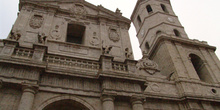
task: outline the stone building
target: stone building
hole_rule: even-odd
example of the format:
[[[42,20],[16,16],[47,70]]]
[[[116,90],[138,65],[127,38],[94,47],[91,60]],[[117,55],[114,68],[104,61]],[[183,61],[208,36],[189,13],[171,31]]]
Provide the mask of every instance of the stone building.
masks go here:
[[[220,62],[214,52],[216,48],[207,44],[207,42],[189,39],[178,19],[173,11],[169,0],[138,0],[130,20],[122,16],[120,9],[113,12],[101,6],[96,6],[83,0],[20,0],[19,9],[19,15],[7,39],[0,40],[0,110],[220,110]],[[131,22],[133,22],[137,32],[137,37],[140,43],[140,47],[143,52],[143,58],[138,61],[134,61],[128,32]]]

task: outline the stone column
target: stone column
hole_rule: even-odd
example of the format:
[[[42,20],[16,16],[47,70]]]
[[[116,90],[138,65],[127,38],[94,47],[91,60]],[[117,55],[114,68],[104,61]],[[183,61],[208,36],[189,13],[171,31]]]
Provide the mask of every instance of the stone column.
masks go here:
[[[23,88],[23,92],[22,95],[19,105],[18,110],[32,110],[32,106],[33,104],[36,91],[36,88],[32,86],[28,85],[24,85],[26,86],[23,86],[22,90]]]
[[[102,102],[103,110],[114,110],[114,97],[112,96],[103,96],[102,98]]]
[[[143,103],[142,99],[140,98],[132,98],[131,101],[132,106],[132,110],[144,110]]]

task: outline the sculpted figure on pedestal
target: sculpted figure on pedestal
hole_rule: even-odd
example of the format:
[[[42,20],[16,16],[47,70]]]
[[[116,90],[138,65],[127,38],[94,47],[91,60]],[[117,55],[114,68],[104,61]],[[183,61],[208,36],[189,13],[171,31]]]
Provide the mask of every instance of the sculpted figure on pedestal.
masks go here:
[[[47,37],[44,33],[38,33],[38,43],[45,44]]]
[[[15,32],[11,31],[9,38],[9,39],[18,41],[19,40],[21,36],[21,32],[18,30],[14,31]]]
[[[103,46],[102,49],[102,54],[109,54],[112,48],[112,46]]]
[[[127,59],[131,58],[132,54],[133,54],[132,51],[129,50],[129,48],[126,48],[125,51],[125,56]]]

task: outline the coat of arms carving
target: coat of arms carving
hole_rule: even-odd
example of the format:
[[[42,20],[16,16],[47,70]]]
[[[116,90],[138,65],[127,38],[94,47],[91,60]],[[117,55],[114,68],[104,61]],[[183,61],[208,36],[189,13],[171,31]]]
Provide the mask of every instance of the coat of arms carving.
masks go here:
[[[109,31],[109,39],[113,41],[114,42],[118,42],[120,39],[119,33],[118,33],[117,29],[113,28],[110,28]]]
[[[82,4],[74,4],[70,9],[70,10],[75,16],[76,17],[81,18],[85,18],[87,13],[86,9],[85,8]]]
[[[30,27],[32,27],[34,29],[40,28],[42,26],[44,18],[43,20],[43,17],[40,15],[36,15],[32,16],[32,17],[29,23]]]
[[[137,69],[142,70],[144,70],[151,75],[155,74],[155,73],[160,71],[158,66],[157,63],[149,59],[148,59],[147,55],[143,55],[143,58],[142,59],[138,61],[137,66],[136,64]]]

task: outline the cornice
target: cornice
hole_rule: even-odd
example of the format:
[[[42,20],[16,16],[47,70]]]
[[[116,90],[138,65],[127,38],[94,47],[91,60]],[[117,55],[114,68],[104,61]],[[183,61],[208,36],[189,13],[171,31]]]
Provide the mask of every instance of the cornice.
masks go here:
[[[198,47],[202,47],[208,49],[214,50],[215,52],[216,48],[216,47],[208,45],[207,43],[193,40],[186,38],[180,38],[175,36],[169,35],[160,35],[162,36],[158,36],[153,43],[154,45],[151,46],[153,47],[149,50],[148,54],[151,58],[152,56],[154,53],[154,52],[161,43],[161,42],[166,41],[178,42],[182,44],[188,45],[192,45]]]
[[[102,18],[111,20],[119,22],[121,22],[129,24],[130,27],[131,20],[127,18],[120,15],[117,15],[116,13],[109,10],[101,6],[96,6],[87,2],[77,1],[69,1],[68,4],[69,2],[74,3],[84,3],[82,4],[93,9],[97,10],[99,13],[102,12],[109,14],[109,15],[113,17],[111,17],[103,15],[101,17],[100,15],[96,16],[88,14],[87,15],[87,16],[92,17]],[[38,7],[36,6],[44,8],[48,10],[53,10],[57,13],[59,12],[63,13],[67,13],[68,15],[72,14],[69,10],[65,10],[60,8],[59,6],[55,5],[39,3],[40,2],[42,2],[46,0],[34,0],[30,1],[24,0],[20,0],[19,7],[19,11],[21,10],[23,6],[28,5],[32,5],[34,7]],[[64,3],[68,1],[60,1],[53,0],[49,1],[49,2],[53,2]],[[47,1],[48,2],[48,0]]]

